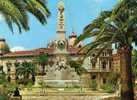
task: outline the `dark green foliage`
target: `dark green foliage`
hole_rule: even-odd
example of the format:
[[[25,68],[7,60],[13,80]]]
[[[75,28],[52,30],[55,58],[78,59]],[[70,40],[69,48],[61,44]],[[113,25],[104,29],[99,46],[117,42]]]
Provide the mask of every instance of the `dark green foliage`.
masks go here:
[[[98,47],[106,48],[108,46],[113,43],[116,44],[117,49],[118,49],[125,46],[131,47],[131,44],[134,43],[136,44],[137,42],[137,25],[136,27],[137,19],[137,15],[135,12],[137,11],[136,2],[137,1],[133,0],[127,1],[123,0],[111,11],[103,11],[97,19],[93,20],[91,24],[87,25],[84,29],[83,34],[79,36],[76,42],[76,44],[83,40],[87,39],[88,38],[96,36],[96,40],[91,43],[87,44],[84,48],[87,52],[86,54],[88,55],[93,52],[94,52],[95,48]],[[132,5],[131,7],[131,3],[135,5]]]
[[[7,81],[5,73],[1,73],[0,76],[0,84],[5,84]]]
[[[20,93],[18,88],[16,86],[15,92],[14,90],[14,95],[12,96],[18,96],[16,97],[20,96]]]
[[[101,86],[101,89],[103,89],[103,91],[109,93],[113,93],[115,90],[112,85],[113,84],[105,84]]]
[[[120,79],[120,74],[116,73],[110,73],[108,76],[108,84],[111,84],[114,89],[115,89],[118,84],[118,80]]]
[[[20,66],[20,63],[19,62],[15,62],[14,65],[16,68]]]
[[[23,76],[23,79],[18,79],[18,80],[19,83],[23,83],[27,84],[28,80],[29,80],[29,76],[31,76],[34,82],[35,80],[34,81],[35,75],[35,65],[31,62],[23,62],[23,63],[19,65],[16,69],[16,74],[19,78],[19,76]]]
[[[27,88],[31,88],[34,84],[34,81],[32,80],[28,80],[27,84]]]
[[[0,86],[0,100],[5,100],[9,100],[9,96],[13,94],[16,87],[17,87],[16,84],[11,84],[7,83]],[[1,98],[2,98],[3,99],[1,99]]]
[[[108,77],[107,81],[108,79],[107,83],[102,85],[101,88],[102,89],[106,92],[111,93],[115,92],[118,88],[120,84],[118,84],[119,79],[120,75],[117,73],[110,73],[108,76]]]
[[[7,100],[6,96],[4,96],[0,95],[0,100]]]
[[[36,59],[39,64],[42,65],[46,65],[48,60],[48,55],[44,53],[42,54],[40,54],[37,59]]]
[[[42,69],[42,75],[46,74],[45,73],[45,66],[48,62],[48,54],[43,53],[41,54],[36,58],[36,62],[40,64],[38,65],[41,65]]]
[[[70,60],[72,61],[69,61],[70,66],[73,68],[74,68],[78,75],[81,75],[86,72],[86,70],[83,66],[82,68],[82,61],[76,61]]]
[[[92,80],[91,79],[90,84],[92,90],[96,90],[97,88],[97,84],[96,80]]]
[[[116,46],[116,50],[117,48],[120,53],[120,56],[123,57],[121,60],[123,63],[121,63],[121,86],[121,99],[124,100],[130,100],[128,99],[134,100],[134,94],[132,82],[131,60],[132,44],[132,43],[136,43],[134,44],[137,45],[137,13],[136,15],[137,9],[137,1],[135,0],[120,0],[118,4],[110,11],[103,11],[103,14],[100,14],[100,16],[98,18],[91,22],[92,23],[86,26],[83,32],[85,32],[84,33],[78,37],[75,44],[79,43],[79,42],[88,38],[96,36],[96,39],[83,47],[83,51],[87,52],[86,53],[86,56],[88,56],[94,52],[95,52],[96,48],[100,47],[102,49],[99,51],[97,56],[99,56],[104,49],[109,47],[111,44],[115,44]]]

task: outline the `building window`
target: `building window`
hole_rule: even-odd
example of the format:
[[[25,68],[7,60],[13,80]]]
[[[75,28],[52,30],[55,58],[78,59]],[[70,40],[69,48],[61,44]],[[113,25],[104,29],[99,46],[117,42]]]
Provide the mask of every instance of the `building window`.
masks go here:
[[[95,54],[92,54],[92,57],[95,57]]]
[[[11,81],[11,77],[9,75],[7,80],[8,80],[9,83]]]
[[[8,72],[10,72],[10,67],[8,67]]]
[[[0,65],[0,73],[3,73],[3,67],[4,66]]]
[[[96,80],[96,76],[94,74],[92,77],[92,80]]]
[[[106,61],[103,61],[102,64],[102,68],[105,69],[106,69]]]
[[[106,84],[106,80],[107,79],[103,78],[103,84]]]
[[[93,70],[96,66],[96,63],[95,54],[93,54],[90,61],[92,65]]]
[[[104,53],[105,57],[107,54],[105,51]]]
[[[109,68],[112,69],[112,64],[110,59],[109,62]]]

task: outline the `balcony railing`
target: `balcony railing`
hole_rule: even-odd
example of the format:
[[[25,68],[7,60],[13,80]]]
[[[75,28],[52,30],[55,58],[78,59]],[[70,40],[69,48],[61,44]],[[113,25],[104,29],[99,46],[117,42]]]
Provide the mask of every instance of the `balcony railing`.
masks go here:
[[[99,68],[93,68],[86,70],[89,72],[111,72],[111,69],[107,69]]]

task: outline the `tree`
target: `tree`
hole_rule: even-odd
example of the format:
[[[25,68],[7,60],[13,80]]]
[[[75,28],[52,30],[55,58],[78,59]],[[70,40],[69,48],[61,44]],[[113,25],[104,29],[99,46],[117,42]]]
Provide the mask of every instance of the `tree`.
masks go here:
[[[84,47],[82,51],[86,52],[87,56],[93,52],[94,52],[95,48],[101,48],[101,50],[99,51],[97,56],[106,48],[112,44],[116,44],[115,45],[118,50],[119,55],[120,53],[121,67],[121,99],[124,100],[134,100],[134,94],[132,80],[131,60],[132,47],[132,43],[136,43],[134,44],[137,45],[137,13],[136,15],[137,8],[137,4],[136,0],[122,0],[116,5],[118,6],[114,7],[111,11],[106,11],[102,12],[100,16],[92,22],[92,23],[85,27],[84,31],[83,33],[85,34],[80,35],[76,41],[76,44],[83,40],[84,40],[87,38],[94,37],[95,35],[96,39],[92,42],[91,42]]]
[[[76,73],[80,76],[84,73],[86,72],[86,70],[83,66],[82,68],[82,61],[78,61],[70,60],[69,63],[72,68],[74,68]]]
[[[15,69],[16,67],[16,72],[18,71],[17,70],[21,63],[17,61],[14,63]],[[16,74],[15,72],[16,78],[17,81],[18,79],[18,77],[17,72]]]
[[[42,68],[42,75],[46,74],[45,73],[45,65],[47,64],[48,60],[48,55],[44,53],[42,54],[40,54],[37,59],[37,61]]]
[[[7,83],[6,76],[6,75],[3,70],[3,66],[1,64],[0,67],[0,84],[4,84]]]
[[[19,76],[23,76],[23,80],[25,81],[25,84],[29,78],[30,74],[33,78],[33,75],[35,75],[35,65],[33,63],[29,62],[24,62],[18,66],[16,70],[17,72],[15,73]]]
[[[13,24],[17,25],[17,27],[18,27],[20,34],[23,28],[26,32],[27,31],[29,30],[29,26],[28,15],[30,13],[37,18],[40,23],[44,25],[46,22],[47,24],[47,19],[50,15],[50,13],[46,5],[47,3],[46,4],[45,0],[0,0],[0,10],[1,14],[5,19],[5,21],[12,32],[13,32]]]
[[[133,50],[132,55],[132,71],[135,78],[136,80],[137,78],[137,50]]]

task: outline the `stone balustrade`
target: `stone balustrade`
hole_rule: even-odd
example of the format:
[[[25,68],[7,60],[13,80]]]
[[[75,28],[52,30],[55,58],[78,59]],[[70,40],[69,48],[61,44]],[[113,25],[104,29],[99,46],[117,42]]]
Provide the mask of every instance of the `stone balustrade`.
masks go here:
[[[111,72],[111,70],[109,69],[97,68],[93,68],[91,69],[86,70],[89,72]]]
[[[11,96],[9,100],[22,100],[22,96],[14,97],[16,96]]]

